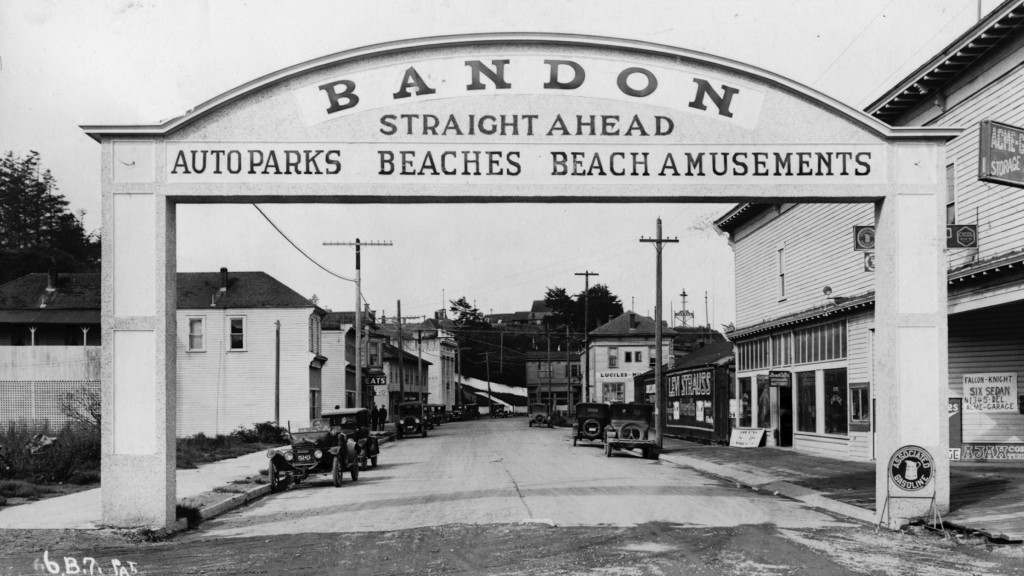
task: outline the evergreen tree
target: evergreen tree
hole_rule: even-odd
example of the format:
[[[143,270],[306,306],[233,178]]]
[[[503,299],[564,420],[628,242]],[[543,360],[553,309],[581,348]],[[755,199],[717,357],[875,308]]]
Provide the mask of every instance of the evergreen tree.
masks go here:
[[[59,193],[56,181],[49,170],[42,170],[38,152],[31,151],[25,158],[15,156],[12,152],[6,152],[0,160],[0,283],[34,272],[43,272],[52,266],[63,272],[98,271],[100,260],[100,236],[85,233],[81,220],[84,210],[77,217],[68,210],[68,201]]]

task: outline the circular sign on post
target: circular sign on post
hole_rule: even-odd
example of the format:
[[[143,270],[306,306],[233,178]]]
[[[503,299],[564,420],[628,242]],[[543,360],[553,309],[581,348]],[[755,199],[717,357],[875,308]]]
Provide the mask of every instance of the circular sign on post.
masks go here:
[[[917,446],[904,446],[896,451],[890,460],[889,471],[890,480],[899,488],[906,491],[916,491],[925,488],[930,482],[933,474],[934,464],[932,457],[928,451]]]

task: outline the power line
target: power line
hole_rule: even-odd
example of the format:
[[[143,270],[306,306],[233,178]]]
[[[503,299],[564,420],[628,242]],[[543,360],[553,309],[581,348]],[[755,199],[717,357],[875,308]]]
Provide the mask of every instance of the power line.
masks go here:
[[[875,22],[896,0],[890,0],[888,4],[879,11],[872,19],[842,51],[814,81],[814,85],[832,68]]]
[[[258,205],[254,204],[253,205],[260,213],[283,238],[311,262],[329,274],[337,278],[350,282],[355,282],[355,279],[342,276],[328,269],[314,259],[303,250],[282,231],[262,210]]]

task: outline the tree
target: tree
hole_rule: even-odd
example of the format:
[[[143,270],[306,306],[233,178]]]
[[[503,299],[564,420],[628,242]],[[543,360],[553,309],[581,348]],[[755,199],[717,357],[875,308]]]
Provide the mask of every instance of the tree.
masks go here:
[[[597,284],[589,287],[589,292],[582,291],[575,297],[576,308],[579,318],[583,319],[585,304],[588,311],[588,325],[591,330],[613,318],[621,315],[624,311],[622,304],[618,297],[612,293],[605,284]],[[589,295],[588,301],[584,302],[587,295]],[[580,329],[584,328],[580,322]]]
[[[48,267],[55,266],[62,271],[99,271],[100,240],[98,235],[85,233],[81,221],[84,211],[77,217],[68,210],[68,201],[59,193],[56,181],[49,170],[42,171],[38,152],[32,151],[22,159],[7,151],[0,160],[0,284],[31,272],[45,271]]]
[[[551,327],[555,327],[574,326],[577,317],[573,298],[567,293],[566,289],[559,287],[548,288],[545,294],[544,301],[545,305],[551,310],[552,314],[544,320]]]
[[[457,300],[449,300],[451,305],[449,309],[455,316],[454,323],[459,328],[484,325],[483,316],[479,310],[468,302],[464,295]]]

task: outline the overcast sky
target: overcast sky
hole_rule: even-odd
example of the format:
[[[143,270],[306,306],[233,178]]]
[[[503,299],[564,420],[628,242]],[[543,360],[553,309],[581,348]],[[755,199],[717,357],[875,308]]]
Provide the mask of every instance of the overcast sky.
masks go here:
[[[100,2],[4,0],[0,3],[0,151],[39,151],[74,210],[85,209],[87,230],[100,229],[99,145],[83,133],[78,125],[150,123],[179,115],[210,98],[260,76],[320,56],[380,42],[438,35],[485,32],[559,32],[628,38],[670,45],[735,59],[791,78],[857,108],[862,108],[960,34],[999,2],[980,0],[727,0],[622,2],[580,1],[375,1],[363,2],[177,1],[127,0]],[[354,275],[354,259],[350,248],[322,246],[325,241],[388,240],[395,245],[363,250],[363,293],[373,308],[392,315],[400,298],[404,315],[428,315],[449,300],[464,295],[486,313],[526,310],[548,287],[561,286],[573,293],[583,290],[583,278],[573,274],[590,269],[630,308],[653,315],[655,249],[637,240],[654,234],[656,217],[663,217],[665,235],[681,239],[664,251],[666,315],[681,308],[679,293],[684,287],[698,323],[711,322],[717,327],[734,319],[733,259],[728,243],[707,224],[728,209],[728,205],[370,205],[263,205],[264,212],[312,257],[339,275]],[[178,263],[179,271],[264,270],[306,296],[319,295],[321,304],[341,311],[354,307],[354,286],[320,270],[289,245],[252,206],[179,206]]]

